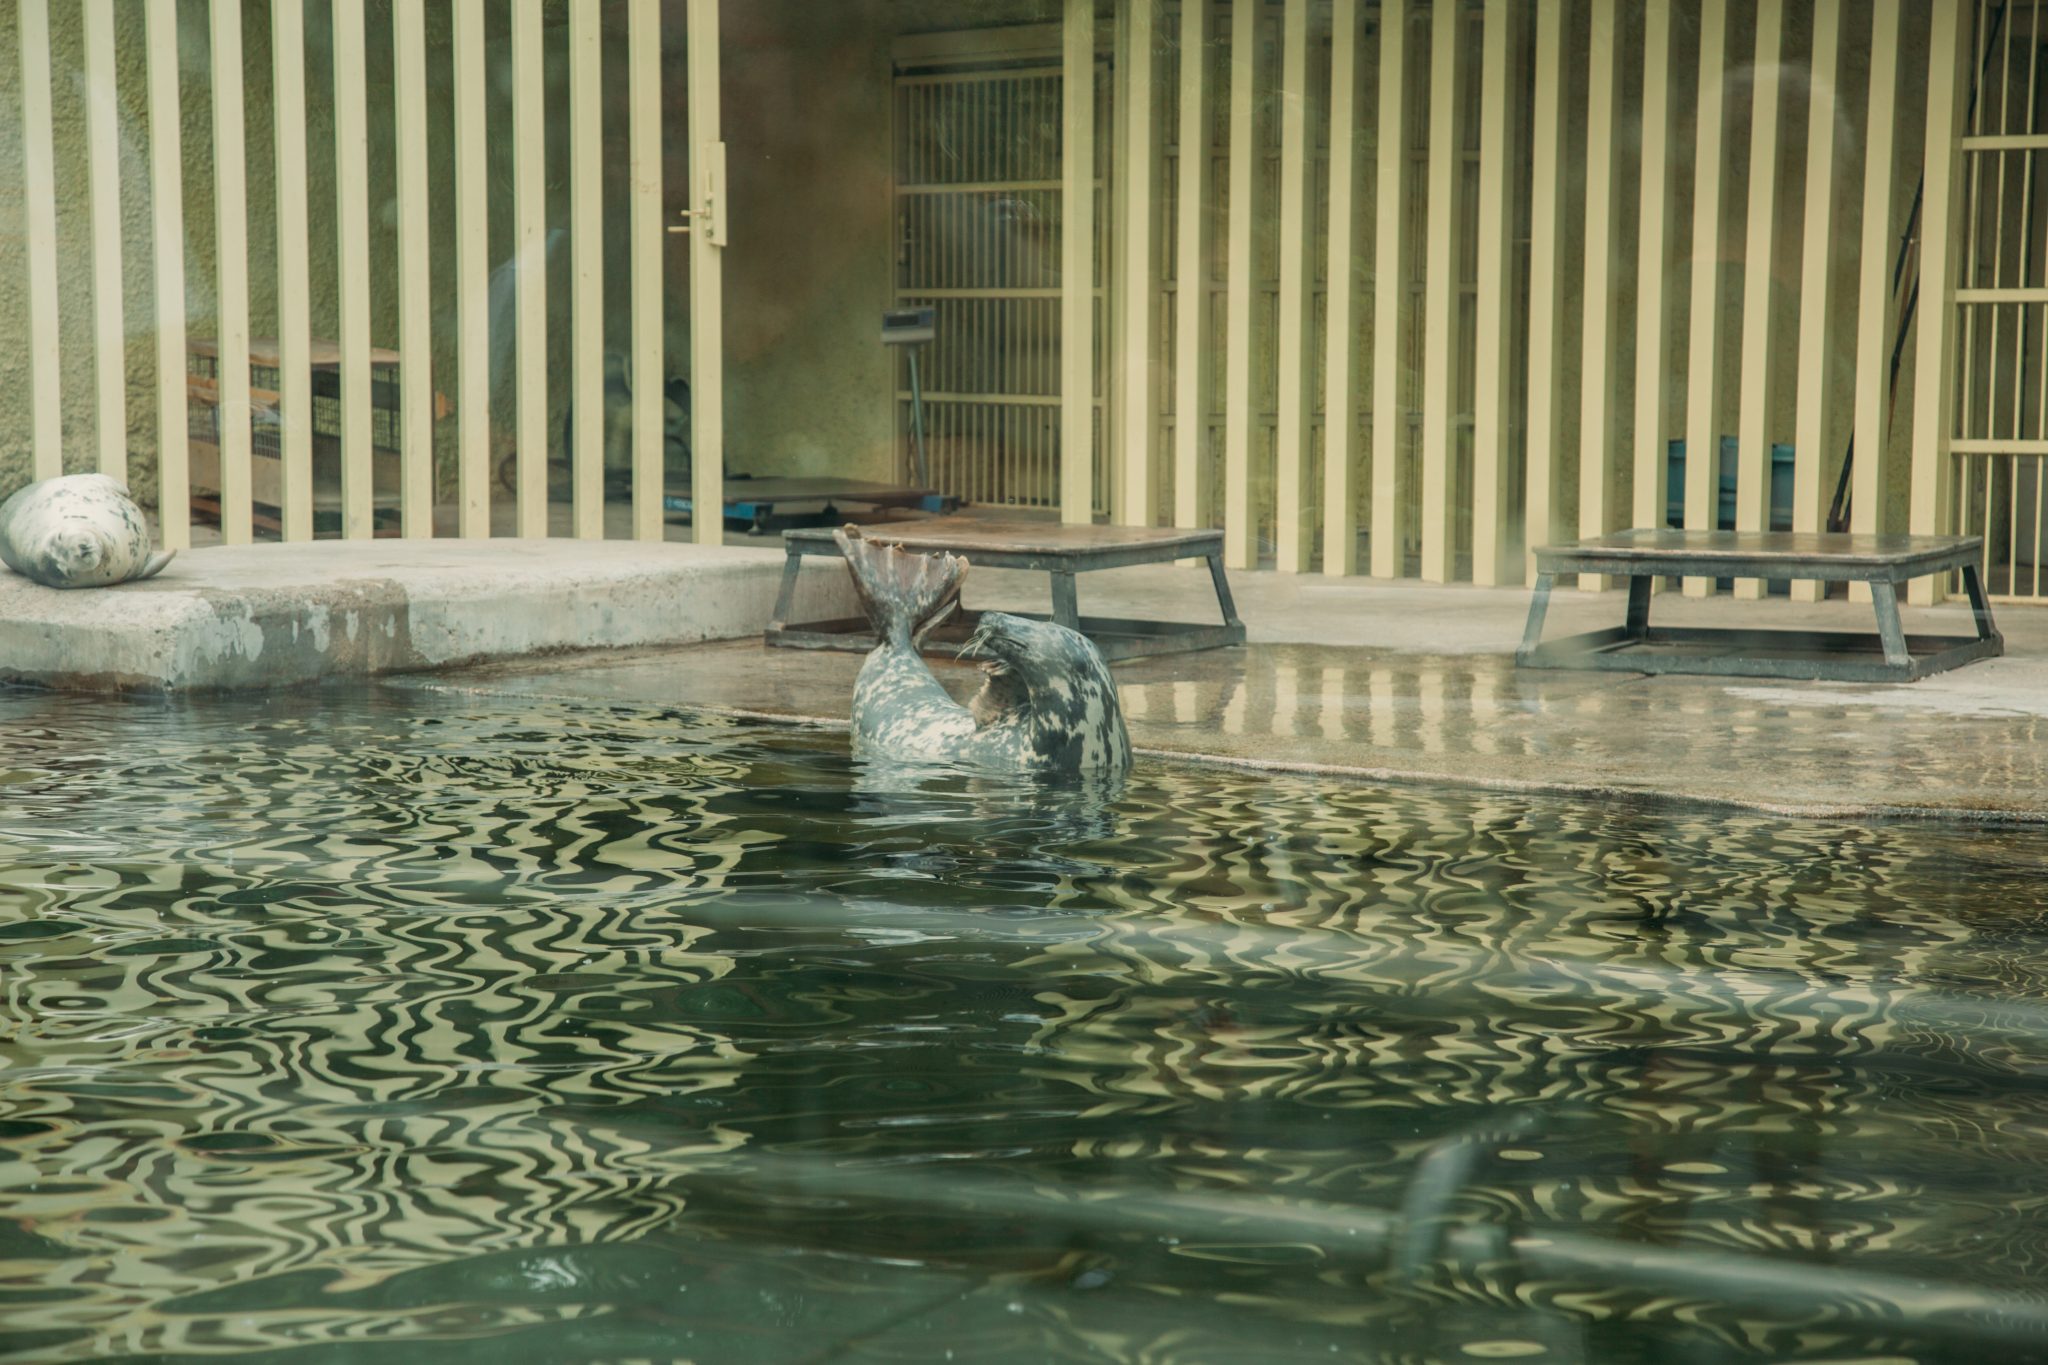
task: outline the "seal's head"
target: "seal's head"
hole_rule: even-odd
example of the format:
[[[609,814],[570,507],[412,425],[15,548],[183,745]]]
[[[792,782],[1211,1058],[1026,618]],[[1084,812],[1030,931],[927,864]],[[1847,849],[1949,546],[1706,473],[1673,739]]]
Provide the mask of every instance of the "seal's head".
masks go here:
[[[959,654],[981,659],[986,679],[970,708],[983,727],[1018,718],[1031,727],[1033,746],[1050,767],[1079,769],[1128,765],[1130,749],[1111,673],[1094,644],[1078,632],[1058,624],[997,612],[986,612]]]
[[[37,549],[43,572],[38,581],[58,581],[70,584],[88,584],[96,581],[99,571],[108,558],[108,547],[104,537],[88,525],[72,522],[56,524]]]

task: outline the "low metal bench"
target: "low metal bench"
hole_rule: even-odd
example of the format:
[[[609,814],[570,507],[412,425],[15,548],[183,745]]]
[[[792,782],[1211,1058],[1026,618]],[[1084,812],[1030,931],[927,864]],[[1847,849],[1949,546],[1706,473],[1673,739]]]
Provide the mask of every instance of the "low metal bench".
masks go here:
[[[1527,667],[1600,669],[1649,673],[1677,672],[1843,681],[1911,681],[2004,651],[1977,568],[1984,548],[1980,537],[1638,529],[1536,551],[1538,578],[1517,662]],[[1878,625],[1875,635],[1837,632],[1650,627],[1649,612],[1654,580],[1666,576],[1868,582]],[[1551,590],[1557,576],[1584,572],[1628,578],[1626,624],[1546,644],[1539,642]],[[1898,587],[1912,578],[1959,569],[1975,621],[1975,636],[1906,636],[1898,610]]]
[[[965,556],[973,566],[1046,571],[1051,577],[1053,620],[1087,635],[1109,660],[1243,644],[1245,637],[1223,569],[1221,531],[1066,525],[947,517],[929,520],[862,527],[865,538],[924,553],[948,552]],[[1082,572],[1187,559],[1206,559],[1222,622],[1213,625],[1080,615],[1075,579]],[[786,563],[774,616],[764,636],[769,645],[866,651],[877,643],[865,617],[794,624],[789,619],[802,560],[808,556],[840,556],[830,528],[804,528],[785,531]],[[977,614],[963,610],[931,637],[930,644],[963,640]]]

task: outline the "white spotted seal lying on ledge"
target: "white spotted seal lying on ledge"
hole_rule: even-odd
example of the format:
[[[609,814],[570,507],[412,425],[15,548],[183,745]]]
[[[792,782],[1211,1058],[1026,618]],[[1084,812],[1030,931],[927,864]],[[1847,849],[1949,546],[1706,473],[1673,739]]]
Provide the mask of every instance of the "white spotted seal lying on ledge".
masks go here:
[[[834,533],[880,641],[863,664],[852,699],[853,751],[861,756],[956,763],[987,769],[1052,774],[1118,772],[1131,765],[1130,744],[1109,669],[1087,637],[1056,624],[994,612],[985,613],[961,654],[983,658],[984,684],[969,707],[947,694],[917,650],[918,641],[956,607],[968,562],[951,554],[924,555],[865,540],[856,527]]]
[[[152,552],[145,518],[121,482],[106,474],[94,473],[55,477],[31,483],[0,503],[0,562],[37,583],[54,588],[98,587],[151,577],[169,563],[175,551]]]

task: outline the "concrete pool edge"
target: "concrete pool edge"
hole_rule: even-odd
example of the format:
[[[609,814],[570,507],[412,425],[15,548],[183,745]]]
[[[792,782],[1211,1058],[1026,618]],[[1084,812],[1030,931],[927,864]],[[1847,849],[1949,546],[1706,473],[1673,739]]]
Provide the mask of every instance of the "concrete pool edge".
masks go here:
[[[677,645],[757,634],[766,626],[785,558],[775,549],[623,541],[387,539],[212,547],[182,552],[160,578],[103,589],[58,591],[0,572],[0,682],[68,691],[164,693],[251,690],[598,650]],[[828,566],[803,575],[798,596],[805,612],[840,616],[854,610],[849,584]]]

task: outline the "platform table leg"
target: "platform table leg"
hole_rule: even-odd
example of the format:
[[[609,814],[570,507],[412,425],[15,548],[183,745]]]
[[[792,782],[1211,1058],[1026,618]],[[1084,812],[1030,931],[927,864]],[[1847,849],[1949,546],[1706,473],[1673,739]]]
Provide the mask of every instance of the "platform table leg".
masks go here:
[[[1911,657],[1907,648],[1897,602],[1896,584],[1883,580],[1873,580],[1870,584],[1879,633],[1887,665],[1903,668],[1911,667]]]
[[[795,593],[803,558],[800,552],[792,547],[788,552],[776,602],[769,628],[771,634],[787,626],[793,609]]]
[[[1224,625],[1233,626],[1240,624],[1234,604],[1234,600],[1227,579],[1221,553],[1207,555],[1207,559]]]
[[[1080,627],[1074,572],[1063,570],[1051,570],[1053,618],[1057,624],[1079,631]]]
[[[1626,612],[1626,629],[1628,638],[1638,640],[1647,638],[1649,613],[1654,580],[1648,576],[1634,575],[1629,578],[1628,597]]]
[[[1555,575],[1548,572],[1541,572],[1537,576],[1524,635],[1518,654],[1518,658],[1526,658],[1535,652],[1539,644]]]
[[[2002,652],[2002,636],[1995,626],[1988,598],[1983,587],[1978,567],[1974,563],[1964,565],[1961,570],[1964,587],[1972,608],[1978,639],[1998,641]]]

